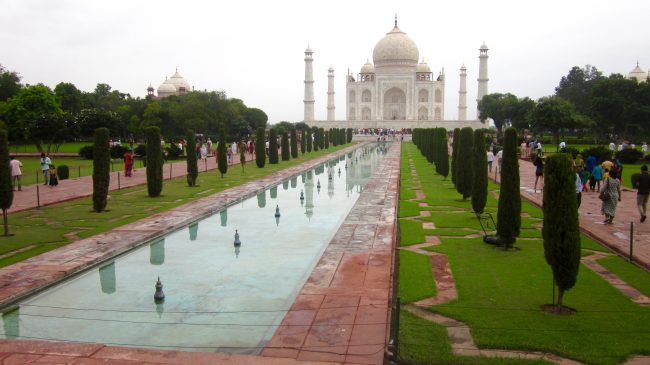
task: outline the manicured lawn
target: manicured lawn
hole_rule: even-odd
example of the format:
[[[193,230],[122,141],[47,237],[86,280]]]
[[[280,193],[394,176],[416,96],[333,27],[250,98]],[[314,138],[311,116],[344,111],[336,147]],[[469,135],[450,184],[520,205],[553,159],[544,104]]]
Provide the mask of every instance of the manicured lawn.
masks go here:
[[[613,254],[598,261],[601,265],[641,292],[645,295],[650,297],[650,275],[644,270],[636,266],[632,265],[622,258]]]
[[[424,232],[421,223],[416,221],[409,220],[403,219],[399,219],[400,231],[400,243],[402,246],[406,246],[425,242],[424,241]]]
[[[399,293],[402,303],[405,304],[436,295],[436,288],[432,273],[430,257],[405,250],[400,250],[400,263],[399,272],[400,282],[403,283],[399,288]]]
[[[431,310],[462,321],[469,324],[477,346],[488,348],[548,351],[590,364],[617,364],[634,354],[650,354],[650,308],[637,305],[592,271],[581,265],[576,286],[566,293],[564,304],[577,309],[577,315],[559,316],[541,311],[539,306],[552,302],[552,273],[544,258],[542,239],[517,240],[515,250],[505,251],[483,243],[481,238],[470,239],[449,237],[440,239],[442,244],[426,248],[447,255],[456,282],[459,298],[454,301],[432,307]],[[463,202],[448,182],[432,173],[432,169],[412,144],[404,144],[403,154],[413,157],[429,205],[450,207],[444,211],[432,211],[432,217],[421,219],[434,222],[437,230],[456,230],[463,227],[476,228],[478,223],[472,213],[470,200]],[[449,343],[443,328],[406,313],[402,318],[400,330],[402,337],[402,356],[419,363],[444,364],[473,363],[488,364],[491,359],[465,358],[450,359]],[[622,261],[608,258],[604,262],[614,261],[613,271],[630,280],[630,284],[644,288],[650,280],[650,275]],[[542,219],[541,210],[525,202],[522,207],[522,237],[540,237],[532,228]],[[603,247],[582,235],[583,248],[606,251]],[[488,211],[496,211],[497,200],[489,192],[487,206]],[[405,277],[400,277],[400,286],[404,284],[405,295],[415,294],[415,289],[404,283]],[[490,184],[488,190],[498,190],[498,186]]]
[[[92,213],[92,198],[84,198],[9,215],[10,231],[16,235],[8,237],[0,237],[0,255],[9,254],[0,260],[0,268],[72,242],[70,236],[85,238],[115,228],[192,201],[259,178],[349,146],[345,145],[310,153],[296,159],[273,165],[268,164],[262,169],[257,168],[254,163],[247,163],[244,173],[239,166],[232,166],[223,179],[214,171],[199,174],[196,187],[189,188],[185,176],[169,180],[164,180],[162,196],[155,198],[148,197],[146,185],[109,192],[107,211],[100,213]]]
[[[60,146],[59,146],[58,150],[54,150],[54,145],[52,146],[53,150],[49,152],[70,153],[78,153],[81,148],[88,145],[92,145],[94,142],[89,141],[87,142],[70,142],[64,143]],[[37,149],[35,144],[16,144],[10,146],[10,153],[35,153],[39,152]],[[47,145],[43,145],[43,149],[47,150]]]

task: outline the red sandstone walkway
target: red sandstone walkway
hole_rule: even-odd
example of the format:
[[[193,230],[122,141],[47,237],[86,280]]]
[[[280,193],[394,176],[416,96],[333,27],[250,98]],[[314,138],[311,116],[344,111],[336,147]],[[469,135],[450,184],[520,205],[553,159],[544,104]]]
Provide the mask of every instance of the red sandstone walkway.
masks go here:
[[[583,192],[581,205],[579,211],[581,229],[590,236],[615,251],[627,257],[630,245],[630,222],[634,222],[634,261],[645,268],[650,270],[650,221],[639,223],[640,216],[636,206],[636,190],[624,189],[622,195],[622,201],[618,203],[616,215],[613,226],[603,224],[604,217],[600,212],[601,202],[598,198],[598,192]],[[538,190],[534,193],[535,167],[531,162],[519,159],[521,195],[535,205],[542,206],[543,196],[538,186]]]
[[[52,188],[42,185],[32,185],[24,186],[21,192],[15,192],[12,206],[8,212],[16,212],[36,208],[40,199],[40,206],[54,204],[60,202],[88,196],[92,195],[92,176],[83,176],[85,177],[75,178],[59,181],[59,185]],[[122,172],[112,172],[110,181],[109,190],[118,190],[118,180],[121,188],[130,187],[146,183],[146,169],[138,167],[138,162],[136,162],[136,170],[131,177],[125,177]],[[170,164],[168,163],[163,165],[163,179],[170,179],[170,169],[172,178],[183,176],[187,175],[187,165],[185,161],[181,161]],[[214,157],[210,156],[205,160],[198,160],[199,173],[211,170],[216,169],[216,161]],[[239,164],[239,156],[233,156],[233,164]],[[247,154],[246,158],[250,161],[252,160],[251,156]]]

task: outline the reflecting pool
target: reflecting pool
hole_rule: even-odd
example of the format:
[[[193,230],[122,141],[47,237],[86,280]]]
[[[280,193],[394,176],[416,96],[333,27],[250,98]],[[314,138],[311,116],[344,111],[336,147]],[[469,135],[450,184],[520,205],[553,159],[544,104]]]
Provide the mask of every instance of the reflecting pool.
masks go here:
[[[20,303],[17,309],[2,315],[4,337],[87,342],[129,346],[202,351],[219,351],[257,354],[273,334],[329,242],[356,201],[365,184],[379,165],[387,147],[383,145],[368,145],[285,181],[263,192],[166,236],[153,241],[98,267],[70,279]],[[165,298],[163,303],[154,303],[154,286],[158,278],[162,281]],[[240,234],[241,246],[233,245],[235,230]]]

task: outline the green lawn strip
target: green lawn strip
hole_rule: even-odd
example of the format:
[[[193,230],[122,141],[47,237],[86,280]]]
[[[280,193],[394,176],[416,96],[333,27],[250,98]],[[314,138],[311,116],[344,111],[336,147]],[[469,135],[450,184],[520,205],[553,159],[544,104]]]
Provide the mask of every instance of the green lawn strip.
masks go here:
[[[400,206],[399,217],[403,218],[410,217],[415,217],[420,215],[420,211],[423,210],[427,210],[427,209],[419,207],[417,202],[406,201],[402,201],[401,203],[400,201]]]
[[[15,250],[19,250],[29,246],[30,250],[0,259],[0,267],[6,266],[68,243],[72,241],[64,234],[74,234],[81,238],[86,238],[170,209],[244,183],[258,179],[268,175],[349,146],[349,145],[316,151],[292,160],[272,165],[268,164],[262,169],[256,167],[254,163],[247,163],[243,173],[240,166],[231,166],[223,179],[214,171],[199,174],[196,187],[188,188],[185,176],[164,181],[162,195],[156,199],[148,197],[145,185],[109,192],[107,211],[100,213],[92,213],[92,198],[88,197],[16,213],[9,215],[10,232],[16,235],[8,237],[0,237],[0,254],[5,254]]]
[[[68,142],[61,144],[57,150],[54,150],[54,145],[51,152],[66,153],[78,153],[81,148],[88,145],[92,145],[93,144],[92,140],[87,142]],[[10,153],[39,153],[35,144],[14,144],[10,146]],[[43,149],[47,149],[47,145],[43,145]]]
[[[449,228],[437,228],[434,230],[425,230],[426,235],[449,236],[464,236],[481,233],[482,235],[482,231],[473,230],[469,230]]]
[[[480,239],[459,239],[443,238],[441,244],[430,249],[448,255],[460,299],[446,305],[434,306],[433,310],[465,322],[470,326],[476,343],[479,347],[549,351],[591,364],[616,364],[635,353],[650,353],[650,309],[636,305],[591,270],[581,266],[576,286],[565,294],[565,304],[578,310],[578,314],[571,316],[559,316],[542,312],[539,306],[551,302],[552,277],[550,267],[545,263],[542,241],[517,241],[518,250],[505,251],[483,243]]]
[[[400,231],[400,246],[407,246],[426,242],[425,241],[424,234],[421,222],[404,219],[399,219]]]
[[[449,343],[447,331],[445,327],[428,321],[417,316],[405,310],[400,311],[399,348],[398,356],[400,360],[407,364],[448,365],[548,365],[553,363],[542,360],[532,360],[508,358],[470,357],[453,355]]]
[[[581,248],[596,251],[606,252],[610,252],[610,250],[604,246],[590,238],[586,235],[583,233],[581,233]]]
[[[638,290],[646,296],[650,297],[650,276],[648,272],[632,264],[620,257],[615,255],[613,255],[597,260],[601,265],[630,285]]]
[[[399,293],[402,303],[406,304],[436,295],[436,288],[432,272],[431,257],[405,250],[399,250],[400,257],[399,276],[403,284],[399,286]]]

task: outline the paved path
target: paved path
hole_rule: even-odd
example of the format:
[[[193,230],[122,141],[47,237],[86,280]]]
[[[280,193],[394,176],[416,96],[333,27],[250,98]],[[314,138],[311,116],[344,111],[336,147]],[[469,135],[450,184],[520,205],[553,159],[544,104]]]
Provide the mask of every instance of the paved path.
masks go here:
[[[24,186],[21,192],[15,192],[12,206],[9,211],[11,213],[36,208],[38,205],[43,206],[92,195],[92,175],[64,180],[60,180],[58,186],[54,187],[45,186],[41,184]],[[146,168],[140,166],[139,160],[135,164],[136,168],[132,177],[125,177],[123,172],[112,172],[110,181],[109,190],[118,190],[118,183],[120,188],[124,188],[144,184],[146,183]],[[187,175],[187,165],[185,161],[182,161],[171,164],[163,164],[163,179],[170,179],[170,171],[173,178]],[[199,173],[216,169],[216,159],[211,156],[204,160],[198,160]],[[239,164],[239,156],[233,156],[233,164]],[[251,155],[246,155],[248,163],[253,163]]]
[[[582,230],[589,236],[605,245],[614,251],[626,257],[629,253],[630,241],[630,223],[634,221],[634,237],[633,258],[636,263],[650,270],[650,220],[640,224],[640,217],[636,204],[636,190],[623,188],[622,201],[618,203],[614,224],[608,226],[603,223],[604,217],[601,213],[601,202],[598,198],[598,192],[582,192],[582,203],[579,210],[580,224]],[[531,162],[519,159],[521,196],[541,208],[544,195],[540,192],[540,184],[543,188],[543,183],[538,183],[538,190],[534,193],[535,167]],[[494,170],[491,177],[494,178]]]

